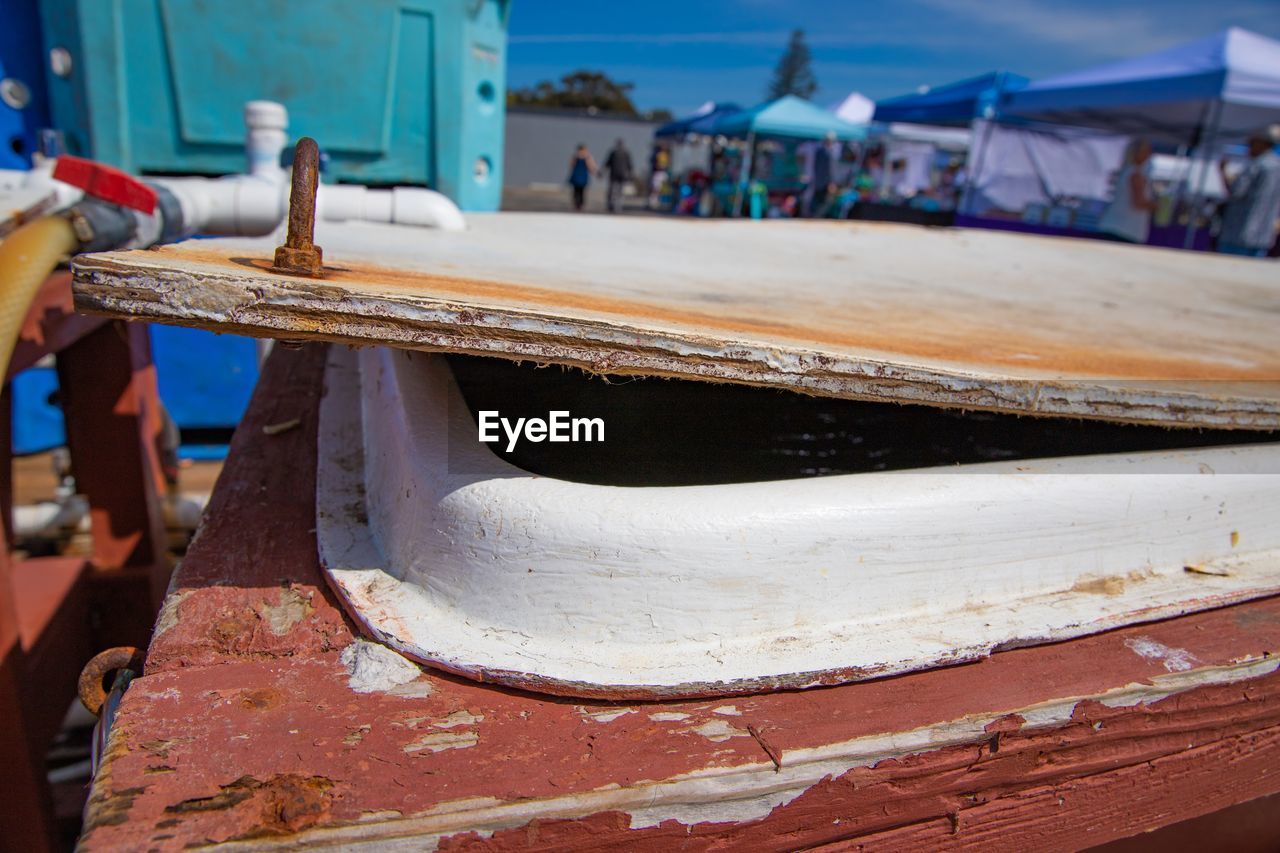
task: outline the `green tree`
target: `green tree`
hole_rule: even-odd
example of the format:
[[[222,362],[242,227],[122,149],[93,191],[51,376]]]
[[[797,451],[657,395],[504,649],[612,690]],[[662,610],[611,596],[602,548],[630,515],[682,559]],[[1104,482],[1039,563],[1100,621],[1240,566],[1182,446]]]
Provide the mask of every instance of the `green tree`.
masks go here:
[[[533,87],[511,90],[508,95],[508,104],[518,106],[540,106],[573,109],[590,109],[633,116],[638,114],[629,95],[635,84],[615,81],[602,71],[592,71],[583,69],[564,75],[558,85],[550,81],[542,81]]]
[[[808,99],[816,92],[818,85],[812,69],[812,59],[810,50],[805,40],[803,30],[797,29],[792,32],[787,48],[776,67],[768,89],[767,98],[772,100],[789,94]]]

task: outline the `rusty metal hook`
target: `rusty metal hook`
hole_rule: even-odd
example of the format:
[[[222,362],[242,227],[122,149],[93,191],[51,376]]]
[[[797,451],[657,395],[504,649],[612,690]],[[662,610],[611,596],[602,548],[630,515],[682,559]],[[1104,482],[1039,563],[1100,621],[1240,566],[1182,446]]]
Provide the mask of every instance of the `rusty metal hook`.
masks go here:
[[[93,714],[99,716],[107,694],[107,688],[104,682],[107,675],[122,669],[129,669],[138,674],[142,672],[143,656],[139,649],[128,646],[110,648],[94,656],[83,668],[78,681],[78,695],[84,707]]]

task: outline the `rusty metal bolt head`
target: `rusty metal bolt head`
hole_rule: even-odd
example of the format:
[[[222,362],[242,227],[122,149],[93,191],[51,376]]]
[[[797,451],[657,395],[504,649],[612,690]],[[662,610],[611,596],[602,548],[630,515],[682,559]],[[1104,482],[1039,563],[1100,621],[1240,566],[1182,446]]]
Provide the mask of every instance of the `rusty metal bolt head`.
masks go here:
[[[322,274],[322,250],[313,243],[319,172],[319,150],[314,138],[302,137],[295,146],[288,218],[288,231],[285,243],[276,249],[273,267],[277,272],[318,277]]]

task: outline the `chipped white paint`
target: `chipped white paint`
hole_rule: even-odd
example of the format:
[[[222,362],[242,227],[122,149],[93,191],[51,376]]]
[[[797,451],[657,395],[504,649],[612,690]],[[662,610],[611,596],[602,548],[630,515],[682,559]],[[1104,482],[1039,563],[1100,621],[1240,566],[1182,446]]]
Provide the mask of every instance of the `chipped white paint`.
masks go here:
[[[777,771],[771,761],[704,769],[661,780],[646,780],[623,786],[611,784],[593,791],[539,799],[500,801],[489,798],[473,798],[438,804],[425,813],[379,823],[305,830],[284,840],[258,839],[224,845],[230,851],[293,848],[303,843],[383,846],[406,838],[429,848],[450,835],[475,831],[483,837],[500,830],[524,826],[534,820],[572,819],[613,810],[629,813],[631,829],[655,826],[672,819],[689,826],[710,822],[742,822],[766,817],[773,808],[788,803],[825,778],[838,778],[856,767],[873,767],[883,761],[957,745],[983,743],[991,738],[985,727],[1014,713],[1024,718],[1023,730],[1064,725],[1072,720],[1075,707],[1081,701],[1096,701],[1114,708],[1152,703],[1195,687],[1238,682],[1271,674],[1280,667],[1275,658],[1260,658],[1153,677],[1149,683],[1136,683],[1097,693],[1064,698],[1024,708],[1004,708],[903,732],[868,735],[819,747],[786,751],[784,765]]]
[[[724,705],[712,709],[712,713],[715,714],[729,716],[740,716],[741,712],[733,705]]]
[[[465,710],[460,710],[452,713],[444,719],[431,724],[434,728],[449,729],[461,726],[476,724],[484,720],[484,716],[473,714]]]
[[[1196,657],[1184,649],[1171,648],[1147,637],[1126,639],[1125,645],[1141,657],[1160,661],[1168,672],[1180,672],[1189,670],[1198,662]]]
[[[763,483],[673,488],[615,488],[533,476],[500,460],[475,441],[475,427],[442,359],[377,348],[354,353],[335,347],[330,357],[319,439],[317,534],[322,562],[351,613],[376,636],[421,661],[531,688],[571,694],[586,689],[617,696],[734,692],[771,684],[805,687],[827,680],[851,680],[978,658],[999,644],[1060,639],[1280,591],[1280,445],[1040,460]],[[1184,566],[1230,560],[1229,576],[1186,572]],[[1232,531],[1246,531],[1251,552],[1231,555]]]
[[[479,735],[474,732],[439,732],[426,734],[403,747],[403,752],[410,753],[428,751],[433,753],[448,750],[474,747],[479,741]]]
[[[657,722],[676,722],[689,719],[691,715],[686,713],[676,712],[661,712],[649,714],[649,720]]]
[[[173,580],[170,580],[171,587],[164,600],[160,610],[153,630],[152,639],[156,639],[178,624],[178,614],[183,600],[191,594],[194,590],[186,590],[176,591],[172,589]],[[177,572],[173,575],[176,579]]]
[[[357,639],[341,651],[339,659],[348,672],[348,686],[357,693],[388,692],[414,681],[422,674],[419,666],[386,646],[361,639]]]
[[[723,742],[735,737],[749,737],[750,733],[744,729],[739,728],[721,719],[714,719],[688,728],[687,731],[701,736],[713,742]]]
[[[584,706],[576,706],[575,708],[579,714],[585,718],[597,723],[608,723],[628,714],[635,713],[635,710],[630,708],[614,709],[600,709],[588,708]]]

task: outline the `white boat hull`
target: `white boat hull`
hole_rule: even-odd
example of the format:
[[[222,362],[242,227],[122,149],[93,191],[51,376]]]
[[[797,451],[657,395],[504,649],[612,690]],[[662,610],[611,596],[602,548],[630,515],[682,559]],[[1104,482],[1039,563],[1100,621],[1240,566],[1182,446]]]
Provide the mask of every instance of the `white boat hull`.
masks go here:
[[[468,677],[557,694],[613,698],[712,695],[847,682],[983,657],[995,648],[1051,641],[1280,592],[1280,444],[1003,463],[732,485],[640,488],[591,485],[532,475],[503,461],[476,441],[476,426],[442,357],[380,348],[352,352],[333,346],[320,423],[317,528],[322,565],[349,611],[370,633],[412,658]]]

